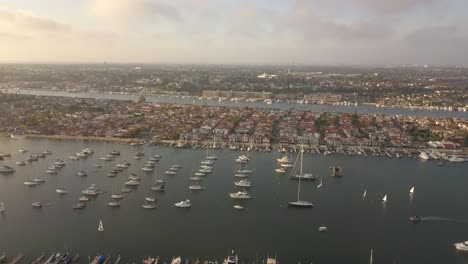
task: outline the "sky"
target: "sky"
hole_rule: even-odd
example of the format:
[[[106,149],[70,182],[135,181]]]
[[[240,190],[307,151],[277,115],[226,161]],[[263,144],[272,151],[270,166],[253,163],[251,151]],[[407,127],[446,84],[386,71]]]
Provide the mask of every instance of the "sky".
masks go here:
[[[111,63],[259,64],[372,65],[427,64],[434,65],[468,65],[468,0],[207,0],[0,0],[0,62]]]

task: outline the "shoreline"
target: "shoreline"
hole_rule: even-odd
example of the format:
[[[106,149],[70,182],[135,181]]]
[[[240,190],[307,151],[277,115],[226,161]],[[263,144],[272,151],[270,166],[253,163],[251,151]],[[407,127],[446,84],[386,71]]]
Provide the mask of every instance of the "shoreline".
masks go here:
[[[66,140],[73,140],[94,141],[103,141],[116,142],[129,143],[134,142],[139,140],[137,139],[133,138],[129,138],[107,137],[85,136],[79,136],[55,135],[33,134],[25,134],[24,137],[27,138],[40,138],[45,139]]]

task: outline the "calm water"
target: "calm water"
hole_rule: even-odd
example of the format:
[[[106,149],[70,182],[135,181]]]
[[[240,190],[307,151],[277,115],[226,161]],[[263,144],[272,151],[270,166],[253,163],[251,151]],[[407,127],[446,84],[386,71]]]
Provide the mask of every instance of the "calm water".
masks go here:
[[[468,205],[467,200],[468,164],[456,164],[440,167],[434,162],[426,162],[405,158],[400,160],[375,157],[326,156],[305,154],[304,169],[323,176],[323,187],[317,190],[316,183],[307,182],[302,184],[301,198],[316,204],[312,209],[287,208],[286,203],[296,199],[297,182],[273,173],[279,153],[251,153],[252,159],[249,167],[256,172],[252,177],[252,199],[244,203],[246,210],[235,210],[228,193],[235,190],[233,183],[234,159],[242,153],[225,150],[214,151],[218,158],[213,171],[202,183],[206,189],[197,193],[189,190],[189,177],[206,154],[205,150],[179,150],[163,147],[136,147],[115,143],[31,139],[15,141],[0,138],[0,152],[11,152],[13,156],[0,163],[16,167],[16,174],[0,176],[0,200],[4,202],[7,210],[0,218],[0,251],[6,251],[10,257],[20,251],[26,254],[28,260],[34,256],[66,248],[83,256],[94,255],[98,253],[123,254],[125,262],[138,261],[149,255],[194,257],[221,259],[232,248],[236,249],[244,263],[251,263],[256,259],[263,260],[267,254],[277,255],[282,263],[366,263],[373,247],[375,263],[467,263],[468,257],[456,251],[451,243],[468,240]],[[146,160],[133,160],[135,151],[142,151],[150,155],[159,154],[163,157],[157,166],[161,173],[173,164],[178,163],[184,166],[176,176],[165,176],[168,183],[166,193],[157,193],[157,210],[145,210],[141,206],[153,180],[153,175],[140,170]],[[119,209],[106,206],[113,187],[120,189],[131,171],[143,177],[142,182],[133,192],[125,195]],[[88,207],[81,211],[71,209],[84,189],[93,183],[98,184],[106,193],[89,202]],[[90,176],[81,178],[74,173],[81,168],[80,161],[70,160],[68,156],[86,147],[92,147],[96,152],[81,163]],[[14,161],[25,160],[27,155],[47,149],[53,151],[52,155],[23,167],[16,166]],[[58,158],[66,160],[67,164],[58,175],[47,175],[44,170]],[[131,161],[131,167],[114,178],[107,177],[107,173],[118,163],[126,160]],[[408,217],[416,214],[425,217],[437,217],[457,220],[426,220],[418,225],[409,222]],[[36,176],[44,177],[47,182],[35,187],[27,187],[22,184],[27,178]],[[342,165],[345,175],[342,179],[331,178],[329,167],[334,164]],[[99,161],[100,157],[114,149],[122,152],[115,162]],[[192,200],[193,207],[187,210],[173,207],[174,203],[184,199]],[[51,206],[38,209],[30,207],[33,201],[51,202]],[[70,192],[60,197],[55,191],[59,183]],[[105,232],[97,232],[98,219],[103,219]],[[318,226],[328,226],[328,233],[318,233]],[[380,202],[385,193],[389,195],[386,207]],[[408,191],[414,184],[415,190],[414,198],[410,199]],[[18,148],[30,149],[30,153],[20,154]],[[362,200],[363,189],[367,189],[367,198]],[[96,170],[95,163],[103,164],[102,168]]]
[[[199,99],[195,97],[189,97],[153,96],[146,96],[147,102],[166,103],[189,104],[217,106],[238,107],[271,108],[286,110],[291,109],[298,109],[306,111],[319,112],[333,112],[379,114],[394,115],[417,116],[442,117],[451,117],[468,118],[468,112],[452,111],[441,111],[418,109],[413,110],[400,108],[378,108],[372,105],[346,106],[321,105],[313,104],[305,104],[305,105],[282,102],[269,105],[263,102],[237,102],[225,101],[219,102],[215,100]],[[138,96],[115,94],[76,93],[70,93],[59,91],[31,90],[21,90],[21,94],[27,94],[53,96],[84,98],[92,98],[136,101]],[[4,92],[17,92],[12,90]]]

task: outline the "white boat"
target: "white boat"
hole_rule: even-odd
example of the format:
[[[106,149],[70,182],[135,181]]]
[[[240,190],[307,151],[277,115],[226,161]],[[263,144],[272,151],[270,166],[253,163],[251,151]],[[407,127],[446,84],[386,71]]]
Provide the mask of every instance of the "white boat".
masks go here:
[[[385,195],[382,200],[382,203],[386,203],[387,201],[387,195]]]
[[[284,163],[280,164],[280,167],[283,168],[290,168],[294,167],[293,164],[289,163]]]
[[[119,199],[123,199],[125,197],[123,195],[116,193],[117,194],[112,194],[111,197],[113,199],[117,199],[115,200]]]
[[[307,201],[301,201],[300,198],[300,191],[301,181],[302,177],[299,177],[298,180],[297,200],[298,201],[288,202],[288,205],[294,207],[309,208],[313,207],[313,204]],[[304,150],[302,145],[300,153],[301,159],[300,174],[302,174],[302,158]]]
[[[212,165],[215,163],[213,161],[209,160],[208,160],[201,161],[201,164],[204,165]]]
[[[115,165],[120,168],[129,168],[131,164],[132,163],[127,162],[125,163]]]
[[[280,163],[290,163],[290,161],[287,155],[286,155],[281,158],[277,159],[277,162]]]
[[[217,160],[217,156],[211,155],[209,156],[208,156],[204,159],[209,160]]]
[[[194,185],[190,185],[189,188],[191,190],[202,190],[205,188],[198,184],[192,184]]]
[[[230,193],[229,196],[234,199],[248,199],[252,198],[250,194],[247,193],[249,192],[243,191],[239,191],[235,193]]]
[[[0,173],[12,173],[16,171],[11,167],[3,165],[3,166],[0,167]]]
[[[454,156],[453,156],[449,158],[448,161],[458,163],[463,162],[466,160],[460,157]]]
[[[367,191],[368,190],[365,190],[362,196],[364,199],[366,197]]]
[[[152,172],[154,170],[153,167],[147,166],[145,166],[140,170],[148,172]]]
[[[39,184],[38,182],[30,181],[25,181],[24,184],[26,186],[35,186]]]
[[[286,173],[286,170],[282,167],[275,169],[276,174],[277,173],[281,173],[280,174]]]
[[[83,177],[88,176],[88,175],[85,171],[81,170],[77,172],[77,174],[78,176]]]
[[[17,150],[21,153],[25,153],[29,151],[28,149],[19,148],[21,149]]]
[[[143,208],[148,209],[155,209],[156,207],[156,205],[152,203],[148,204],[146,204],[142,205]]]
[[[102,220],[99,220],[98,230],[99,232],[103,232],[104,230],[104,228]]]
[[[242,187],[251,187],[251,183],[250,181],[246,179],[242,179],[242,180],[235,182],[234,183],[235,186]]]
[[[186,201],[182,201],[178,203],[173,204],[177,207],[182,208],[189,208],[191,207],[191,203],[190,200],[184,200]]]
[[[199,172],[205,174],[209,174],[213,171],[210,169],[199,169],[198,173]]]
[[[38,183],[42,183],[46,181],[45,180],[39,177],[35,177],[34,179],[33,177],[33,181]]]
[[[413,196],[415,189],[415,187],[412,187],[409,192],[411,196],[412,194]]]
[[[197,176],[204,176],[207,174],[200,172],[195,172],[194,175]]]
[[[168,170],[177,172],[179,169],[179,168],[174,167],[170,167]]]
[[[468,251],[468,241],[463,241],[465,242],[455,243],[454,245],[457,250],[466,251]]]
[[[244,209],[244,207],[240,205],[234,205],[233,207],[236,209],[240,210]]]
[[[208,165],[201,165],[200,168],[203,169],[207,169],[212,170],[213,167]]]
[[[4,202],[0,202],[0,213],[2,213],[6,211],[5,207],[3,203]]]
[[[31,206],[38,208],[42,207],[42,206],[41,202],[35,202],[31,204],[33,205]]]
[[[139,185],[139,181],[134,180],[130,180],[124,183],[124,184],[128,186],[135,186]]]
[[[117,201],[112,201],[108,203],[108,206],[113,207],[120,207],[120,203]]]
[[[94,196],[98,195],[99,192],[99,188],[94,184],[91,185],[91,186],[86,189],[82,191],[82,194],[90,196]]]
[[[248,177],[248,175],[247,174],[239,173],[235,173],[234,175],[235,177],[244,178]]]
[[[145,201],[150,202],[156,202],[156,198],[152,196],[148,197],[147,198],[146,196]]]
[[[171,264],[181,264],[182,261],[180,257],[176,257],[178,258],[173,258],[171,262]]]
[[[58,194],[67,194],[68,193],[65,189],[61,188],[57,188],[56,191]]]
[[[178,168],[178,169],[182,168],[182,166],[178,164],[175,164],[171,166],[174,168]]]
[[[230,255],[223,261],[223,264],[238,264],[238,258],[236,253],[235,255],[233,250]]]
[[[137,180],[137,181],[141,180],[141,177],[140,177],[133,173],[132,172],[128,178],[130,180]]]
[[[168,175],[176,175],[177,173],[173,171],[169,170],[165,171],[165,174]]]
[[[188,178],[193,181],[199,181],[203,180],[203,178],[196,176]]]
[[[319,232],[323,232],[327,231],[327,227],[323,226],[322,226],[320,227],[319,228]]]
[[[130,193],[132,190],[128,188],[122,188],[121,191],[123,193]]]
[[[429,160],[430,157],[429,156],[426,152],[421,151],[420,155],[419,156],[420,159],[423,160]]]
[[[79,201],[82,202],[89,201],[89,197],[85,196],[83,196],[79,198]]]
[[[237,170],[237,173],[247,174],[251,174],[254,172],[252,170],[244,169],[242,170]]]
[[[24,166],[27,164],[23,161],[19,161],[15,163],[17,164],[16,165],[20,166]]]
[[[49,168],[50,169],[46,170],[46,173],[51,174],[57,174],[59,171],[58,170]]]

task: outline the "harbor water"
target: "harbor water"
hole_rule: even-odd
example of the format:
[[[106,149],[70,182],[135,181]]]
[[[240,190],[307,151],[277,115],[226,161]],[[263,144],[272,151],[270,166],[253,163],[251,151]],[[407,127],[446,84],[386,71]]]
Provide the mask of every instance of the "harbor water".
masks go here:
[[[313,202],[314,208],[302,209],[288,207],[287,202],[296,200],[298,182],[288,176],[275,174],[276,161],[282,154],[275,152],[249,152],[251,159],[248,168],[253,170],[251,194],[253,199],[241,202],[245,210],[233,209],[234,202],[228,194],[237,190],[234,185],[235,159],[244,152],[225,150],[214,150],[209,153],[218,157],[213,170],[201,183],[205,190],[199,191],[189,190],[190,178],[207,155],[206,150],[178,149],[159,146],[132,146],[120,143],[38,139],[13,140],[2,138],[0,142],[0,152],[11,153],[12,157],[3,159],[0,164],[15,167],[16,173],[0,175],[0,200],[4,203],[6,211],[0,215],[0,251],[5,251],[11,258],[20,251],[31,259],[42,254],[67,250],[73,255],[78,251],[85,263],[88,257],[100,254],[122,255],[124,262],[139,262],[147,256],[160,256],[167,259],[179,255],[186,259],[223,259],[232,248],[237,251],[241,263],[250,263],[276,255],[281,263],[368,263],[371,249],[376,263],[467,263],[468,257],[454,249],[453,243],[468,240],[468,163],[439,165],[434,161],[420,162],[419,159],[308,154],[304,154],[304,171],[320,175],[324,187],[317,188],[318,182],[301,182],[301,200]],[[158,153],[163,158],[155,165],[159,176],[173,164],[183,165],[176,176],[164,176],[167,183],[166,193],[153,193],[157,198],[157,208],[153,210],[142,209],[142,205],[154,180],[154,174],[141,171],[146,159]],[[131,172],[142,177],[141,184],[124,196],[119,209],[107,206],[112,190],[120,190]],[[89,201],[83,210],[72,210],[83,190],[93,184],[98,185],[104,193]],[[51,155],[22,167],[14,164],[34,153],[40,153],[46,150],[52,151]],[[57,159],[66,160],[66,166],[55,176],[44,172]],[[87,146],[96,152],[84,160],[72,160],[68,158]],[[113,178],[106,176],[116,165],[125,161],[131,162],[131,166]],[[122,154],[110,163],[98,159],[114,149]],[[46,182],[34,187],[24,186],[23,182],[37,176],[44,178]],[[333,164],[342,166],[344,177],[332,178],[330,168]],[[192,209],[174,208],[175,203],[186,199],[192,200]],[[418,225],[409,221],[409,216],[418,215],[423,219]],[[148,155],[139,160],[133,158],[137,150]],[[76,173],[80,168],[88,172],[88,177],[79,177]],[[96,231],[100,218],[104,224],[105,232]],[[68,194],[60,195],[55,191],[59,186],[67,190]],[[31,203],[40,201],[45,205],[41,208],[32,208]],[[327,226],[328,232],[318,232],[319,226]],[[387,204],[381,202],[383,195],[388,195]],[[17,151],[21,148],[31,150],[25,154]],[[415,193],[410,197],[409,191],[414,185]],[[361,197],[365,189],[368,196]]]

